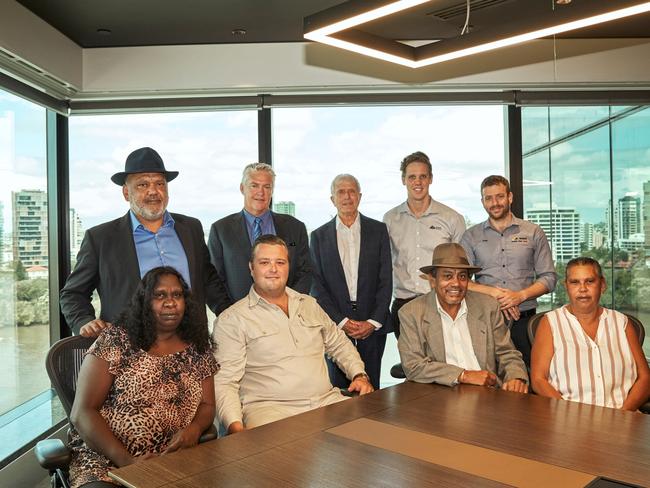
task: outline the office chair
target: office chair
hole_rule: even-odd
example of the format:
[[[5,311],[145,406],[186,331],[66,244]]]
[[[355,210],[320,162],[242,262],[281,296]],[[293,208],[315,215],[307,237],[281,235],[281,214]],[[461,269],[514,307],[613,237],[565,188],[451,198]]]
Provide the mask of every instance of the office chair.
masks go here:
[[[57,341],[49,350],[46,357],[46,369],[51,382],[69,419],[76,391],[76,384],[84,354],[96,339],[79,336],[72,336]],[[50,473],[52,488],[69,488],[68,477],[68,467],[71,460],[71,454],[67,445],[59,439],[47,439],[38,442],[35,448],[35,455],[40,465]],[[213,425],[199,438],[199,444],[217,438],[217,428]]]
[[[529,318],[527,325],[527,330],[529,341],[532,347],[534,341],[535,335],[541,319],[547,312],[540,312]],[[641,346],[643,346],[645,335],[645,330],[643,325],[639,319],[632,315],[625,313],[629,323],[633,325],[637,336]],[[650,399],[638,409],[645,414],[650,414]]]

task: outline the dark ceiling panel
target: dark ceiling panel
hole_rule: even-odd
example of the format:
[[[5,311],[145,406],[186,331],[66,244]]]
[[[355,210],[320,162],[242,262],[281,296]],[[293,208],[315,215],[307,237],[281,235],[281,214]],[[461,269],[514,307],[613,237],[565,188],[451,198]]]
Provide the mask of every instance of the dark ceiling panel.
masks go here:
[[[17,0],[24,6],[53,26],[82,47],[99,47],[231,43],[296,42],[303,40],[303,18],[338,4],[342,0],[183,0],[64,0],[54,1],[32,0]],[[465,22],[464,0],[440,0],[433,5],[429,4],[414,8],[390,20],[379,21],[368,26],[368,31],[393,39],[427,39],[456,37]],[[480,29],[508,20],[525,19],[534,14],[536,8],[551,8],[550,0],[470,0],[475,7],[470,16],[470,25]],[[584,38],[595,37],[650,37],[650,13],[566,34],[560,37]],[[572,0],[576,2],[589,2],[595,6],[616,4],[610,0]],[[232,35],[235,29],[245,29],[246,35]],[[111,32],[102,34],[101,28]]]

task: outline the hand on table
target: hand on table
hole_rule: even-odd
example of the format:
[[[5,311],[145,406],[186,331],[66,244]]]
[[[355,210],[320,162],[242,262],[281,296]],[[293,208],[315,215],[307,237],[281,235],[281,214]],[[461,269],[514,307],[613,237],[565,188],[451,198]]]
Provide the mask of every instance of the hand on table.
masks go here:
[[[480,386],[495,386],[497,381],[496,375],[490,371],[484,370],[473,371],[465,370],[461,375],[459,379],[460,383],[469,384]]]
[[[528,387],[527,383],[519,379],[513,379],[506,382],[502,385],[502,389],[506,391],[510,391],[520,393],[528,393]]]
[[[198,428],[193,424],[191,424],[186,427],[175,434],[165,450],[164,449],[163,454],[167,454],[177,450],[197,445],[201,433]]]
[[[375,390],[366,375],[358,375],[351,383],[349,387],[348,386],[348,391],[352,392],[357,391],[361,395],[373,392]]]

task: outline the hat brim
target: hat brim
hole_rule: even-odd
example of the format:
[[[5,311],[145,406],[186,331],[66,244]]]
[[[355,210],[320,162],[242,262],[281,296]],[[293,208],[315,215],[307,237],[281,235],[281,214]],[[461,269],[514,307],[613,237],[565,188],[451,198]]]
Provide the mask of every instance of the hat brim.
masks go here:
[[[152,172],[161,173],[165,175],[166,181],[171,181],[177,177],[179,173],[178,171],[162,171],[164,172],[156,171],[132,171],[128,172],[119,172],[111,176],[111,181],[120,186],[124,186],[126,178],[129,174],[134,174]]]
[[[433,271],[437,268],[465,269],[470,273],[475,273],[481,270],[483,268],[468,265],[454,264],[449,264],[447,265],[443,264],[438,265],[433,265],[421,267],[420,271],[425,274],[433,274]]]

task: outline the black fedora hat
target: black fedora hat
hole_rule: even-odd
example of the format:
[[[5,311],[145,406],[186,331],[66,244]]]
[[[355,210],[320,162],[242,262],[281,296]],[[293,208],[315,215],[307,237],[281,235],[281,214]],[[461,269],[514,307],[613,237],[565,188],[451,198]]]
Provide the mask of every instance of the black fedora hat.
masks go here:
[[[125,171],[114,174],[111,179],[114,183],[121,186],[124,185],[127,175],[138,173],[160,173],[164,174],[167,181],[170,181],[177,177],[179,173],[178,171],[166,171],[163,160],[155,150],[149,147],[144,147],[131,152],[125,161]]]
[[[469,273],[475,273],[481,270],[482,268],[470,265],[465,251],[463,247],[456,243],[444,243],[437,246],[434,250],[432,258],[432,265],[421,267],[420,271],[425,274],[433,274],[434,270],[439,267],[467,269]]]

